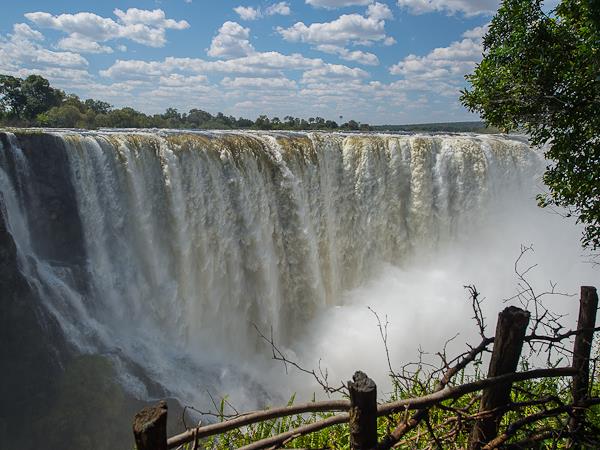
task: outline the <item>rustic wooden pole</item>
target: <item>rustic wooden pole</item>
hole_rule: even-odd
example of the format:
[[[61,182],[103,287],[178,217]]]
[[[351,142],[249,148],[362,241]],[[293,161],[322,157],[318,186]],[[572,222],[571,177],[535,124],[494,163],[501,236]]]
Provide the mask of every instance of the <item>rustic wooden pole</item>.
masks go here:
[[[133,431],[137,450],[167,450],[167,405],[165,401],[161,401],[156,406],[150,407],[146,407],[135,415],[133,423]]]
[[[493,350],[488,372],[488,377],[494,377],[515,372],[517,368],[523,345],[524,338],[529,321],[530,313],[517,307],[511,306],[500,312],[498,319]],[[497,435],[499,423],[503,414],[499,413],[479,420],[475,424],[470,437],[469,448],[473,450],[479,449]],[[506,406],[510,401],[510,394],[512,383],[505,383],[488,388],[483,391],[480,407],[480,412],[489,411]]]
[[[589,386],[589,366],[592,343],[594,332],[598,303],[598,295],[595,287],[587,286],[581,286],[581,292],[579,314],[577,327],[578,333],[575,338],[573,354],[573,368],[577,369],[577,374],[573,378],[572,388],[573,402],[576,406],[587,397]],[[577,435],[580,430],[585,418],[585,411],[577,408],[574,412],[569,421],[569,430],[572,434],[573,440],[576,441]]]
[[[353,450],[369,450],[374,449],[377,445],[377,391],[375,382],[364,373],[358,370],[353,376],[353,380],[348,382],[348,387],[350,395],[349,425],[350,433],[350,448]]]

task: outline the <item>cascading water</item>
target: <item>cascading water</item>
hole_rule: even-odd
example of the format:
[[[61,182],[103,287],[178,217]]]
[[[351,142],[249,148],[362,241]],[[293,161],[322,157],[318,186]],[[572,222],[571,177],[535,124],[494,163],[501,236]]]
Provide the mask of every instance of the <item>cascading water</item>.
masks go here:
[[[69,340],[81,351],[108,354],[121,369],[122,380],[141,397],[147,395],[141,382],[126,369],[130,362],[144,369],[146,375],[173,395],[192,401],[198,397],[198,373],[207,373],[230,394],[244,386],[237,378],[257,351],[256,327],[273,332],[283,344],[290,346],[325,309],[342,304],[348,290],[362,286],[387,266],[408,267],[468,240],[491,220],[494,212],[511,204],[507,199],[532,196],[533,180],[543,169],[543,159],[522,140],[493,136],[426,136],[227,132],[203,133],[148,132],[93,132],[49,131],[35,138],[47,147],[22,149],[29,136],[6,133],[0,155],[0,189],[3,204],[2,213],[18,249],[20,268]],[[31,179],[40,179],[40,169],[33,175],[29,161],[46,158],[57,146],[65,153],[65,183],[74,203],[71,216],[47,217],[30,209],[31,204],[44,204],[49,194],[32,188]],[[48,222],[55,227],[80,228],[65,240],[79,249],[81,256],[65,263],[46,255],[43,239],[34,232]]]

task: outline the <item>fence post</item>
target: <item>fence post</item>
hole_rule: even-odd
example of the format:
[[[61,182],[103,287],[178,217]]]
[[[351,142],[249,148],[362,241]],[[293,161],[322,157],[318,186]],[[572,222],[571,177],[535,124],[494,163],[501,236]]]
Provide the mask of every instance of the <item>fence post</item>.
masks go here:
[[[377,390],[375,382],[364,373],[358,370],[353,376],[353,380],[348,382],[348,386],[351,404],[349,413],[350,447],[353,450],[369,450],[374,449],[377,445]]]
[[[589,382],[589,365],[592,342],[594,335],[594,330],[598,305],[598,295],[595,287],[589,286],[581,286],[581,293],[577,330],[582,332],[576,334],[573,353],[573,368],[577,369],[578,373],[573,378],[572,388],[573,402],[576,407],[588,396]],[[570,419],[569,424],[569,430],[575,439],[584,421],[585,413],[582,409],[576,409]]]
[[[135,415],[133,423],[133,431],[137,450],[167,450],[167,405],[165,401],[161,401],[156,406],[148,407],[143,409]]]
[[[505,309],[499,314],[496,331],[493,350],[488,371],[488,378],[516,372],[530,316],[530,313],[517,307],[512,306]],[[503,415],[501,411],[476,421],[470,437],[469,449],[474,450],[479,449],[497,435],[499,423]],[[512,383],[505,383],[488,388],[483,391],[479,412],[489,411],[506,406],[510,401],[510,394]]]

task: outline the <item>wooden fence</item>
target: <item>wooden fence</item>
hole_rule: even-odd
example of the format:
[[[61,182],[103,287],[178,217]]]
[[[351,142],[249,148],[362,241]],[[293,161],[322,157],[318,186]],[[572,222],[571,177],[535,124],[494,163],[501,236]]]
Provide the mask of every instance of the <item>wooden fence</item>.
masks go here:
[[[469,440],[469,450],[498,448],[512,436],[508,430],[498,435],[500,421],[511,406],[510,394],[513,382],[554,377],[572,377],[572,403],[523,418],[527,423],[566,412],[570,416],[568,426],[570,445],[575,446],[585,420],[585,411],[590,405],[600,404],[600,398],[591,397],[589,384],[591,345],[595,332],[600,330],[595,327],[598,298],[595,287],[583,286],[581,292],[577,330],[551,336],[526,333],[530,319],[530,313],[520,308],[508,307],[499,314],[495,337],[483,338],[481,344],[467,352],[451,367],[447,367],[432,393],[419,397],[400,400],[378,405],[376,383],[361,371],[356,372],[348,384],[349,400],[330,400],[250,412],[225,421],[190,429],[178,435],[167,438],[167,407],[165,402],[143,409],[134,418],[133,429],[137,450],[172,450],[190,442],[196,450],[202,439],[260,422],[305,413],[329,412],[338,414],[244,446],[242,450],[275,449],[286,445],[296,438],[338,424],[349,423],[350,447],[356,450],[389,450],[426,417],[430,408],[450,399],[456,399],[470,393],[481,391],[479,412],[472,428]],[[524,343],[533,341],[553,344],[572,337],[575,339],[571,366],[517,372],[519,360]],[[493,348],[487,378],[459,385],[450,385],[451,379],[493,343]],[[379,439],[377,432],[377,418],[402,411],[413,411],[411,416],[404,414],[395,428]]]

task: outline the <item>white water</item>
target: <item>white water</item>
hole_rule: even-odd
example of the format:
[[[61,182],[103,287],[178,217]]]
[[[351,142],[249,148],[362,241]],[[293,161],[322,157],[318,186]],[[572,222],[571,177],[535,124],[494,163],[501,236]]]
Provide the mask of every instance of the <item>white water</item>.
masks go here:
[[[545,262],[535,281],[559,280],[572,293],[585,282],[587,267],[580,264],[578,228],[534,206],[543,160],[522,141],[490,136],[419,136],[312,134],[281,135],[252,133],[193,134],[118,132],[81,133],[59,132],[66,148],[84,234],[91,293],[76,292],[63,271],[36,256],[31,246],[24,206],[5,171],[0,170],[0,186],[6,207],[9,227],[19,247],[23,270],[41,292],[49,311],[57,317],[66,334],[83,351],[112,355],[126,384],[141,397],[146,395],[143,384],[126,369],[128,360],[142,366],[148,375],[186,403],[203,404],[205,387],[217,394],[229,394],[236,405],[252,404],[257,397],[255,379],[268,380],[276,395],[298,390],[307,394],[314,388],[305,377],[282,375],[282,368],[269,362],[269,349],[259,343],[253,324],[268,334],[270,327],[281,346],[310,366],[323,357],[334,380],[349,378],[360,367],[376,379],[384,377],[386,364],[375,321],[366,305],[390,317],[390,345],[395,362],[413,358],[418,344],[433,352],[458,331],[471,329],[469,307],[462,285],[475,282],[490,300],[486,305],[492,331],[501,299],[512,295],[515,285],[511,267],[522,243],[536,245],[535,262]],[[17,179],[27,184],[27,163],[13,136],[10,148],[20,162]],[[472,333],[465,331],[460,339],[465,342]],[[573,304],[558,305],[570,312]]]

